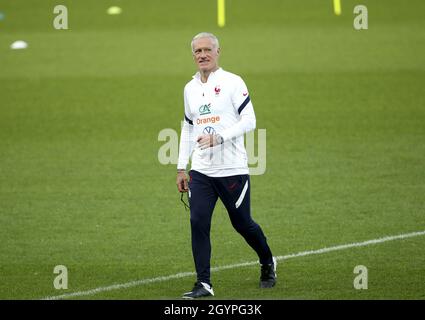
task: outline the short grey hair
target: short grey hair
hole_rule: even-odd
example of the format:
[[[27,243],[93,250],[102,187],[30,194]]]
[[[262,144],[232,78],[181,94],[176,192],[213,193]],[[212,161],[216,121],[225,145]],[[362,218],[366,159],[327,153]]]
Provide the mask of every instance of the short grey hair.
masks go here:
[[[219,48],[219,43],[218,39],[214,34],[206,32],[202,32],[194,36],[191,42],[191,48],[193,53],[194,50],[193,45],[195,40],[202,38],[208,38],[212,40],[215,48]]]

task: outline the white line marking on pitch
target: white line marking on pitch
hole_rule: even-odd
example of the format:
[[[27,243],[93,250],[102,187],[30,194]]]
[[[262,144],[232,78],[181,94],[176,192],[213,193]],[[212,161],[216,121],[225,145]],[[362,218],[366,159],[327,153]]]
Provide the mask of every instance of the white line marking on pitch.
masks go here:
[[[195,276],[195,272],[183,272],[171,275],[133,281],[122,284],[117,284],[84,291],[81,291],[43,298],[42,300],[57,300],[75,297],[88,296],[103,292],[128,288],[157,282],[161,282],[176,279],[192,276]],[[362,247],[385,242],[415,237],[425,235],[425,231],[419,231],[410,233],[384,237],[376,239],[369,240],[362,242],[352,243],[322,248],[322,249],[306,251],[288,255],[275,257],[278,260],[284,260],[311,255],[320,254],[357,247]],[[211,268],[211,272],[216,272],[224,270],[248,266],[257,265],[259,261],[252,261],[243,263],[215,267]]]

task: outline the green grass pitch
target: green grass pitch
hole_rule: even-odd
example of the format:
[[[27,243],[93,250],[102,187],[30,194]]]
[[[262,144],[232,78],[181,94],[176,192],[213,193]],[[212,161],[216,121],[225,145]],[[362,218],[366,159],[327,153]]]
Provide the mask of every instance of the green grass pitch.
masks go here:
[[[409,0],[407,4],[397,0],[361,0],[368,7],[369,29],[357,31],[353,26],[355,0],[342,0],[342,16],[333,15],[332,1],[304,0],[228,0],[226,28],[216,26],[216,1],[197,0],[127,1],[61,1],[68,9],[69,30],[54,30],[53,25],[55,1],[17,0],[0,3],[0,12],[5,13],[0,23],[0,299],[36,299],[195,270],[190,249],[189,216],[181,204],[175,185],[175,165],[161,165],[156,156],[163,142],[158,141],[158,133],[166,127],[179,131],[183,113],[182,88],[196,70],[191,58],[190,40],[198,31],[215,32],[221,41],[221,67],[242,76],[248,85],[257,116],[257,128],[267,129],[267,173],[252,177],[252,215],[264,230],[275,256],[425,230],[425,1]],[[217,299],[425,299],[425,235],[378,244],[279,261],[277,286],[270,290],[258,290],[259,267],[251,266],[222,270],[211,274]],[[256,256],[233,229],[222,205],[217,205],[212,224],[213,266],[224,266],[257,260]],[[76,299],[175,299],[192,287],[195,278],[190,276],[76,297]],[[53,288],[55,265],[67,266],[69,281],[66,291]],[[354,290],[355,265],[368,267],[368,290]],[[11,42],[24,39],[30,46],[25,50],[10,50]],[[105,13],[110,5],[122,6],[122,15],[110,16]]]

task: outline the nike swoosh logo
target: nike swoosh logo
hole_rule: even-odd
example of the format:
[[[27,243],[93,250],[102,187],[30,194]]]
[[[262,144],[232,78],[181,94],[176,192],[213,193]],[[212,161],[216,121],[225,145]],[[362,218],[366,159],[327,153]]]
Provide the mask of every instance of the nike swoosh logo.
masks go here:
[[[248,93],[243,93],[243,97],[244,96],[248,95]]]
[[[232,190],[236,187],[237,183],[236,182],[234,183],[228,187],[230,188],[228,189]]]

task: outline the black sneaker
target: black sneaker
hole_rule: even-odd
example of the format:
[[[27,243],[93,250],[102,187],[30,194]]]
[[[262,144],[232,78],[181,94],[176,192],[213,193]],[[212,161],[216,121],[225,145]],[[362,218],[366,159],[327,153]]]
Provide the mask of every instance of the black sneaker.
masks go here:
[[[261,265],[261,267],[260,288],[271,288],[275,285],[277,276],[276,271],[277,262],[276,258],[273,257],[273,263],[271,264],[265,265]]]
[[[210,296],[214,296],[214,292],[213,291],[212,286],[207,283],[197,281],[199,282],[196,282],[192,291],[183,294],[183,298],[188,299],[192,299]]]

